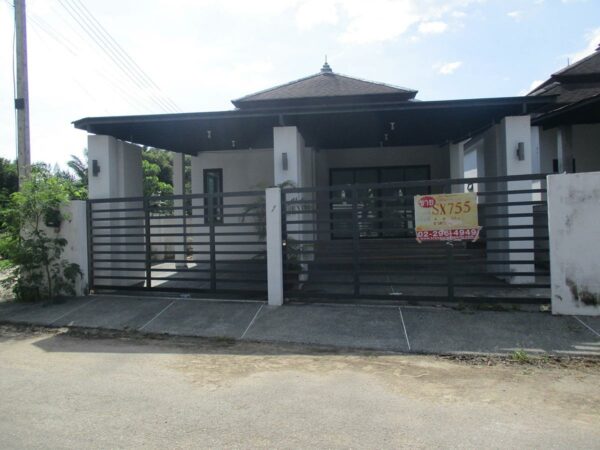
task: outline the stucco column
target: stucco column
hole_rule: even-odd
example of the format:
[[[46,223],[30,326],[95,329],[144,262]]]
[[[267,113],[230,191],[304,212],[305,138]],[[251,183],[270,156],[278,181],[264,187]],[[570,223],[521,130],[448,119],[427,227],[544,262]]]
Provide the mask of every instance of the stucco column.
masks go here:
[[[456,144],[449,144],[450,162],[450,175],[452,179],[457,179],[464,178],[464,141]],[[452,185],[452,193],[459,193],[464,192],[464,185]]]
[[[531,174],[533,161],[532,136],[531,131],[530,116],[514,116],[504,118],[499,126],[499,151],[503,160],[506,176]],[[512,250],[533,249],[534,240],[508,240],[506,248],[509,252],[505,256],[508,263],[507,271],[516,274],[506,278],[512,284],[534,283],[534,276],[518,276],[518,272],[534,272],[534,253],[521,252],[512,252]],[[505,212],[509,215],[520,214],[530,214],[526,217],[509,217],[502,220],[508,227],[523,226],[533,226],[532,205],[512,205],[505,208]],[[519,229],[511,228],[504,231],[506,238],[531,238],[535,235],[533,228],[525,228]],[[529,190],[533,188],[533,183],[529,180],[522,181],[510,181],[505,184],[507,190]],[[508,202],[525,202],[533,200],[533,196],[530,192],[521,194],[511,194],[506,196]],[[510,264],[510,260],[531,260],[531,264]]]
[[[285,182],[291,182],[295,187],[303,187],[302,172],[304,145],[304,141],[296,126],[286,126],[284,127],[274,127],[274,181],[277,186]]]
[[[100,135],[88,135],[88,142],[88,195],[90,199],[99,198],[112,198],[130,196],[141,196],[143,192],[143,183],[141,153],[141,148],[132,144],[125,143],[110,136]],[[94,168],[99,169],[95,173]]]
[[[572,126],[562,126],[557,129],[556,140],[557,138],[557,153],[559,173],[569,173],[573,172],[573,159],[572,136]]]
[[[175,230],[179,230],[180,238],[177,238],[177,243],[174,247],[175,254],[174,255],[176,260],[180,260],[176,263],[176,268],[183,268],[187,267],[187,263],[180,261],[185,259],[185,241],[187,222],[183,216],[186,214],[182,207],[183,205],[183,200],[175,200],[174,203],[175,208],[174,212],[174,216],[178,217],[175,222],[181,225],[181,228],[175,228]],[[183,195],[185,192],[185,156],[181,153],[173,153],[173,195]]]
[[[143,180],[141,147],[118,140],[110,136],[100,135],[88,135],[88,195],[90,199],[134,197],[141,197],[143,193]],[[93,218],[111,219],[97,223],[103,226],[114,226],[111,230],[101,229],[93,234],[113,234],[118,236],[93,238],[94,249],[100,251],[123,252],[102,255],[112,260],[131,259],[131,255],[145,250],[144,241],[144,222],[143,218],[131,220],[131,217],[140,217],[140,211],[117,211],[111,212],[94,213]],[[139,280],[118,279],[99,279],[96,284],[109,283],[113,285],[133,285],[143,283],[139,281],[144,278],[144,262],[114,262],[101,264],[107,269],[93,271],[95,276],[124,276],[120,269],[127,268],[127,276],[139,277]],[[140,209],[143,204],[141,200],[116,201],[96,204],[92,207],[98,209]]]
[[[279,306],[283,304],[284,289],[283,278],[283,258],[281,198],[281,190],[278,188],[269,188],[265,190],[266,212],[266,231],[267,253],[268,294],[268,304],[274,306]]]
[[[305,147],[305,141],[296,126],[286,126],[284,127],[274,127],[274,181],[276,186],[281,186],[282,183],[289,182],[295,187],[307,187],[312,185],[314,181],[314,154],[312,149]],[[315,233],[315,226],[309,222],[302,224],[292,224],[287,227],[290,237],[298,242],[300,252],[298,256],[302,269],[305,273],[299,277],[301,281],[307,281],[307,263],[314,258],[314,252],[309,252],[310,248],[300,241],[314,239],[308,232]],[[305,213],[301,211],[287,209],[289,219],[295,221],[308,221],[314,218],[311,213]],[[313,200],[315,193],[299,193],[294,195],[294,200]],[[306,247],[307,253],[301,252]]]

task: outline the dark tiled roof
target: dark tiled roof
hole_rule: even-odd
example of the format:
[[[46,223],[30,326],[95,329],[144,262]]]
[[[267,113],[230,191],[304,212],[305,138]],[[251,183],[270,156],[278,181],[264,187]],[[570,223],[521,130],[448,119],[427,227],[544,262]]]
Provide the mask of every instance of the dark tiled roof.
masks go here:
[[[232,101],[236,107],[243,107],[249,105],[272,104],[282,102],[290,103],[300,100],[316,99],[336,101],[345,98],[363,97],[367,100],[408,100],[413,99],[418,91],[359,79],[335,73],[327,65],[319,73],[278,86],[261,91]]]
[[[568,66],[553,74],[553,77],[558,77],[587,75],[600,74],[600,45],[598,49],[590,55]]]
[[[539,95],[539,91],[550,86],[554,83],[559,82],[564,82],[569,83],[573,82],[577,83],[588,82],[600,82],[600,45],[595,52],[588,56],[554,73],[544,82],[529,93],[528,95]]]
[[[547,108],[546,113],[539,116],[538,120],[542,123],[545,116],[560,117],[555,114],[568,106],[583,102],[600,94],[600,46],[594,53],[569,66],[554,73],[545,81],[527,95],[538,96],[552,95],[556,96],[556,105]]]
[[[553,82],[543,87],[535,90],[529,95],[557,95],[556,103],[563,105],[577,102],[594,96],[600,93],[600,83],[569,83]]]

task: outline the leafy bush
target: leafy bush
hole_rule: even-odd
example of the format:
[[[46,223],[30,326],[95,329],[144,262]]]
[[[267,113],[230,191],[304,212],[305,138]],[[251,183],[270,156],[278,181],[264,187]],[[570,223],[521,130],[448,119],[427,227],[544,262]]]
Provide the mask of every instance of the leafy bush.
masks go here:
[[[68,203],[70,192],[68,181],[57,176],[50,175],[45,171],[34,170],[30,180],[24,183],[20,191],[12,194],[7,207],[2,210],[2,220],[4,227],[0,240],[0,256],[14,264],[15,268],[8,282],[13,283],[13,291],[17,300],[34,300],[45,299],[52,300],[59,295],[75,295],[75,283],[82,274],[79,266],[68,262],[62,259],[62,254],[67,243],[66,239],[48,233],[46,224],[59,225],[65,219],[60,212],[61,207]]]

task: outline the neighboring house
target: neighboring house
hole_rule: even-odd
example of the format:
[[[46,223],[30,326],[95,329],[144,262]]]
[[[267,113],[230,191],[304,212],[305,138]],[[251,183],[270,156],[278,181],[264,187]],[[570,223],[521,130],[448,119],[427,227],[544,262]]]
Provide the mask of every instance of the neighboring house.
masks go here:
[[[541,170],[546,173],[557,172],[581,172],[600,171],[600,45],[593,54],[555,73],[528,95],[533,96],[556,95],[556,103],[544,113],[533,118],[532,124],[540,127],[539,141],[541,150]]]
[[[235,110],[214,112],[85,118],[75,122],[75,127],[90,132],[88,146],[90,163],[89,196],[93,199],[142,196],[140,144],[174,152],[174,193],[183,193],[183,155],[191,155],[194,210],[188,220],[167,224],[176,241],[194,236],[194,264],[211,275],[209,291],[219,290],[215,275],[219,262],[253,259],[263,250],[252,242],[241,242],[246,218],[241,210],[228,216],[226,196],[212,204],[200,194],[246,195],[241,191],[255,191],[268,186],[290,184],[298,189],[285,199],[311,204],[312,212],[296,212],[296,221],[283,218],[289,243],[296,232],[302,255],[294,261],[301,280],[319,283],[319,260],[355,275],[349,279],[339,278],[330,284],[354,286],[354,295],[398,295],[395,285],[407,292],[437,297],[439,284],[430,276],[415,282],[416,277],[436,272],[430,267],[413,263],[413,272],[387,272],[386,278],[377,278],[357,252],[362,248],[379,271],[390,261],[408,263],[416,258],[447,261],[443,247],[414,246],[411,196],[421,193],[478,191],[485,233],[479,246],[462,245],[456,255],[470,269],[492,275],[473,284],[457,284],[459,296],[482,295],[480,288],[517,285],[534,288],[549,288],[547,268],[538,273],[538,267],[547,267],[546,223],[533,218],[545,215],[544,179],[533,175],[555,171],[600,171],[599,125],[589,125],[591,110],[598,116],[598,52],[558,73],[528,96],[419,102],[416,90],[363,80],[335,73],[327,63],[316,74],[234,100]],[[137,253],[149,255],[150,250],[143,246],[143,235],[121,235],[117,238],[100,235],[109,251],[130,258],[122,246],[139,245]],[[144,273],[130,278],[152,288],[167,278],[154,278],[148,262]],[[230,238],[226,250],[215,252],[214,233],[222,228]],[[431,182],[427,180],[461,179],[467,177],[496,177],[492,182]],[[115,213],[120,227],[130,205],[124,199]],[[106,271],[102,277],[113,283],[91,283],[115,287],[114,272]],[[171,261],[190,271],[187,259],[177,256]],[[495,293],[505,297],[525,296],[521,293]],[[129,228],[144,227],[144,222],[129,222]],[[120,269],[134,271],[132,264],[118,264]],[[354,240],[354,247],[343,244],[344,239]],[[319,288],[327,295],[338,289]],[[96,267],[96,275],[110,266]],[[455,296],[453,278],[448,289]],[[340,255],[335,259],[326,259],[332,252]],[[149,245],[149,225],[144,234]],[[507,285],[489,283],[491,278]]]

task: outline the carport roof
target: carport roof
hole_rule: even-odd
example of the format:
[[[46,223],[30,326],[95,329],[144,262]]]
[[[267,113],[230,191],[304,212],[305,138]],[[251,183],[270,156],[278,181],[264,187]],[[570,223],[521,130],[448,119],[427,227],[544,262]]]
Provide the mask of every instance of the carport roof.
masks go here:
[[[530,96],[436,101],[409,101],[371,104],[303,106],[265,109],[242,109],[227,111],[150,115],[99,117],[84,118],[74,122],[75,127],[93,134],[108,135],[128,142],[194,155],[201,151],[258,148],[273,148],[273,126],[297,126],[305,139],[306,145],[323,149],[414,145],[433,145],[459,141],[476,134],[506,116],[528,114],[538,111],[554,101],[554,97],[544,96]]]

